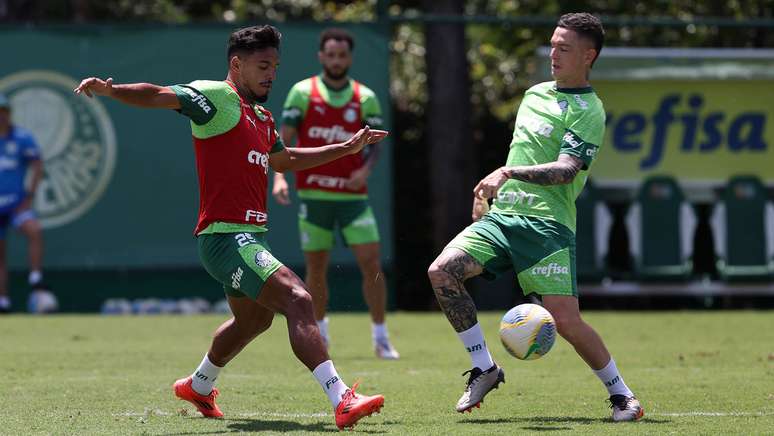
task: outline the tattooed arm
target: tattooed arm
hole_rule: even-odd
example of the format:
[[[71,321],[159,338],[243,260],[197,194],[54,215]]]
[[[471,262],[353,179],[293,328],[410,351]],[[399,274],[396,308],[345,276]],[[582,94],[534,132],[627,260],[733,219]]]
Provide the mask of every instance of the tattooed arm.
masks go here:
[[[479,182],[474,189],[474,196],[483,199],[494,197],[501,186],[510,178],[541,185],[554,185],[571,183],[584,165],[583,161],[577,157],[561,153],[556,161],[544,164],[529,166],[501,167],[491,173]]]

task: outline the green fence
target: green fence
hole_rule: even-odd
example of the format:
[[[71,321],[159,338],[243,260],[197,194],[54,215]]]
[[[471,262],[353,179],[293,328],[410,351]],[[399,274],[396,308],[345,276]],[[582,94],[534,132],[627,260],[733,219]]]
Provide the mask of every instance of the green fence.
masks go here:
[[[33,131],[44,150],[47,175],[36,203],[46,225],[46,266],[64,269],[189,266],[198,264],[192,233],[197,211],[197,193],[195,168],[187,119],[172,111],[141,110],[101,98],[96,105],[70,93],[72,83],[87,75],[111,76],[121,83],[143,81],[165,84],[180,83],[202,78],[223,79],[226,71],[225,46],[230,28],[223,26],[187,27],[177,28],[95,27],[80,31],[76,28],[3,30],[1,34],[5,61],[0,66],[0,91],[10,94],[16,120]],[[320,71],[316,56],[319,25],[283,24],[282,64],[268,106],[278,116],[286,93],[294,82]],[[375,90],[382,102],[389,126],[387,39],[371,26],[351,26],[357,38],[356,60],[351,74]],[[270,240],[279,258],[289,264],[301,263],[294,208],[286,208],[270,202]],[[391,258],[391,153],[386,152],[371,181],[371,195],[384,237],[384,259]],[[9,252],[12,268],[25,267],[19,239],[15,237]],[[341,250],[334,255],[334,262],[352,264],[352,258]]]
[[[179,27],[149,26],[63,26],[28,28],[0,27],[3,60],[0,64],[0,91],[10,96],[16,123],[31,130],[42,147],[46,174],[34,203],[45,227],[45,267],[68,274],[89,271],[172,270],[198,268],[198,259],[192,231],[197,217],[198,191],[188,120],[173,111],[135,109],[107,99],[91,100],[73,95],[70,90],[85,76],[113,77],[117,83],[146,82],[161,84],[185,83],[198,79],[223,79],[226,74],[225,42],[233,28],[225,25],[191,25]],[[278,25],[283,34],[282,61],[268,106],[278,118],[284,98],[293,83],[321,71],[317,60],[318,34],[325,27],[317,22]],[[386,125],[390,125],[388,66],[388,34],[383,26],[355,24],[346,26],[356,37],[355,61],[350,74],[376,91],[383,107]],[[388,270],[392,262],[391,145],[389,141],[370,182],[371,198],[383,239],[383,260]],[[276,256],[289,266],[303,265],[296,225],[296,206],[282,207],[269,198],[270,241]],[[11,270],[26,271],[26,251],[22,237],[10,235],[8,257]],[[332,263],[350,269],[355,259],[340,247],[332,253]]]

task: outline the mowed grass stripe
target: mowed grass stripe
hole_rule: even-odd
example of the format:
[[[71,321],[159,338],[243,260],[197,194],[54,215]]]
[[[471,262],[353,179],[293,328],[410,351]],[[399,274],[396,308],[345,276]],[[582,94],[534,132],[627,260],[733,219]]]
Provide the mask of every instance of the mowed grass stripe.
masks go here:
[[[355,430],[371,433],[416,434],[524,434],[551,431],[590,434],[768,434],[774,426],[774,312],[733,311],[719,312],[586,313],[585,317],[602,334],[630,388],[634,389],[647,411],[643,421],[632,424],[611,424],[605,390],[567,343],[560,339],[546,357],[525,363],[509,356],[498,342],[497,330],[501,313],[482,313],[479,317],[494,357],[506,370],[506,384],[488,396],[481,408],[468,415],[454,413],[454,405],[463,388],[469,361],[459,340],[441,313],[397,313],[387,318],[392,338],[403,359],[394,363],[375,360],[371,347],[369,321],[365,314],[331,314],[332,356],[341,375],[350,385],[360,378],[363,393],[383,393],[387,400],[382,414],[363,421]],[[191,372],[209,346],[211,334],[225,316],[155,316],[133,317],[72,316],[29,317],[15,315],[0,318],[0,400],[4,406],[0,414],[0,434],[118,434],[323,433],[336,431],[331,410],[319,386],[305,368],[296,361],[289,346],[284,319],[278,315],[270,331],[259,337],[221,373],[219,403],[226,415],[224,420],[202,420],[190,405],[175,399],[170,386],[174,380]]]

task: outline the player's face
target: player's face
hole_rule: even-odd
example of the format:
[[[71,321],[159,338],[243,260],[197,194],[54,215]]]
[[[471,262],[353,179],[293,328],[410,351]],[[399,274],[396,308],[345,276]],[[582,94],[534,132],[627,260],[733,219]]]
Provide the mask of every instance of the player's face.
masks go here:
[[[279,53],[277,49],[273,48],[269,48],[258,51],[251,52],[238,57],[237,66],[239,76],[242,82],[240,85],[248,91],[256,101],[260,103],[267,101],[273,82],[276,78],[276,74],[279,63]]]
[[[587,73],[594,58],[595,52],[590,41],[586,38],[580,37],[578,33],[573,30],[557,27],[555,30],[551,39],[551,50],[550,54],[552,75],[557,82],[566,82],[572,84],[586,81]]]
[[[346,77],[352,62],[352,56],[348,42],[340,40],[330,39],[325,42],[322,50],[318,54],[319,60],[323,67],[325,74],[330,78],[334,80],[338,80]]]

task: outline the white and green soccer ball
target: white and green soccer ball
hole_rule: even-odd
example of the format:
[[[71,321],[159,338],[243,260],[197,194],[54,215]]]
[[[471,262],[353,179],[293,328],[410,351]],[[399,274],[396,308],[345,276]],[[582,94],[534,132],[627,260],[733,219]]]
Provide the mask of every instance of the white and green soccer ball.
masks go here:
[[[536,304],[521,304],[509,310],[501,320],[499,334],[502,344],[509,353],[520,360],[532,360],[537,359],[548,353],[554,343],[556,335],[556,325],[553,317],[545,308]]]

